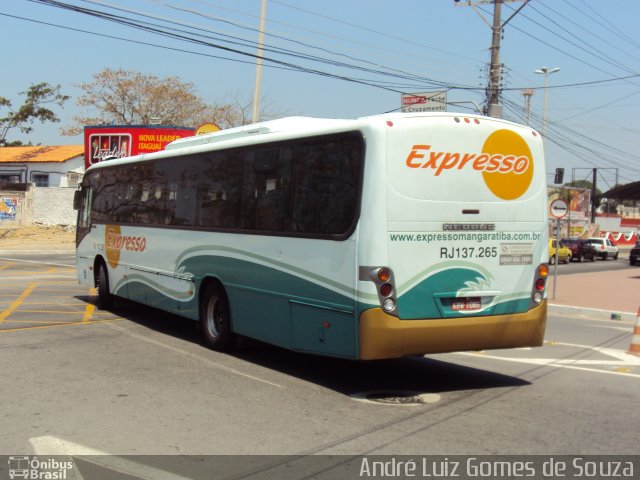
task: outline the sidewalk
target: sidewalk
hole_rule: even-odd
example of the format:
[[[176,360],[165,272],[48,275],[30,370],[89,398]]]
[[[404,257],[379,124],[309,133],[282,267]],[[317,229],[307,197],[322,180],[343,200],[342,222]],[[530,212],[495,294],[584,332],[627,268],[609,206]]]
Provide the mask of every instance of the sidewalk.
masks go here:
[[[550,275],[548,287],[549,314],[576,315],[602,319],[611,319],[629,321],[635,321],[640,309],[640,268],[606,271],[595,273],[582,273],[559,275],[555,298],[553,298],[554,279],[553,274],[553,267],[550,267]]]

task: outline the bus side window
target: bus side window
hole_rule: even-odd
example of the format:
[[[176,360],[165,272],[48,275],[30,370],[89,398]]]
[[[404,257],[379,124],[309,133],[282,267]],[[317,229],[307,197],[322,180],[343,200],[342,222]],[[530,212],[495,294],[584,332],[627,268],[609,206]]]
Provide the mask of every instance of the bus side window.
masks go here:
[[[338,235],[347,232],[355,220],[358,204],[358,178],[360,170],[362,151],[361,142],[354,137],[342,140],[327,142],[327,141],[302,144],[296,149],[296,159],[294,163],[293,211],[290,231],[310,234],[329,235]]]
[[[240,224],[240,206],[243,181],[244,162],[242,156],[232,152],[213,152],[206,155],[202,165],[202,174],[199,179],[198,190],[198,214],[197,221],[199,226],[213,229],[220,228],[238,228]]]
[[[91,225],[91,209],[92,205],[93,189],[90,187],[83,187],[81,191],[81,203],[79,211],[78,222],[78,228],[89,228]]]
[[[284,230],[285,218],[288,214],[287,210],[290,188],[291,159],[287,153],[289,149],[279,149],[257,151],[254,160],[255,184],[256,199],[255,204],[255,217],[254,228],[259,231],[280,232]]]

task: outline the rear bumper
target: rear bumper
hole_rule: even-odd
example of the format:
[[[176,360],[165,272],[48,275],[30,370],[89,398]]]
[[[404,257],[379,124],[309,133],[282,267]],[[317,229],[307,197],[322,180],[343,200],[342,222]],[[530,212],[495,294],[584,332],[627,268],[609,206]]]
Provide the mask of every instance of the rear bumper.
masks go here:
[[[401,320],[385,313],[379,308],[371,309],[363,312],[360,317],[359,334],[360,345],[359,358],[365,360],[402,357],[409,355],[458,351],[536,346],[541,346],[543,342],[547,315],[547,300],[527,313],[503,315],[469,317],[446,319]]]

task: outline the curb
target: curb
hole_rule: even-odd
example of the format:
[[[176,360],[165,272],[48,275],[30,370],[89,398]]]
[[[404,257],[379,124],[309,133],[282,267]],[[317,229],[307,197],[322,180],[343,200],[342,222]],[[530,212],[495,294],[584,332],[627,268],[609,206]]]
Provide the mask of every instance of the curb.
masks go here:
[[[636,313],[615,311],[600,309],[587,308],[574,306],[569,306],[549,304],[548,307],[548,313],[556,315],[580,317],[598,320],[609,320],[629,322],[633,323],[636,319]]]

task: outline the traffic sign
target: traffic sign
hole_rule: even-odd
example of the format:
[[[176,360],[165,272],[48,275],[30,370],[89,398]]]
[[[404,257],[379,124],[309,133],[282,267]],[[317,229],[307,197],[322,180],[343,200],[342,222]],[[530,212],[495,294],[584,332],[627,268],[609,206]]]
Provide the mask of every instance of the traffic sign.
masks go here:
[[[558,219],[564,218],[567,214],[569,209],[568,205],[566,201],[561,199],[556,199],[551,203],[550,210],[551,215],[555,218]]]
[[[447,111],[447,90],[443,91],[439,91],[410,94],[401,94],[401,100],[402,112],[442,112]]]

